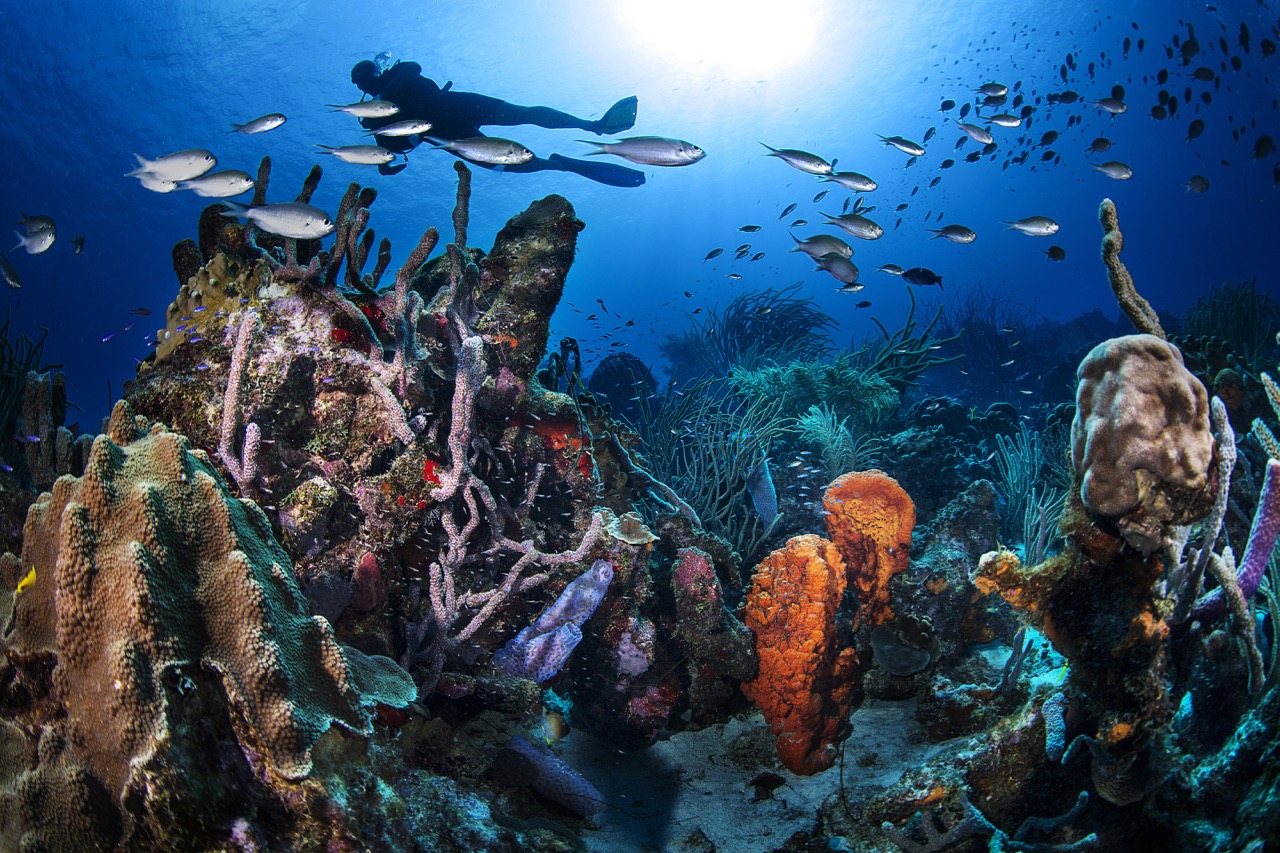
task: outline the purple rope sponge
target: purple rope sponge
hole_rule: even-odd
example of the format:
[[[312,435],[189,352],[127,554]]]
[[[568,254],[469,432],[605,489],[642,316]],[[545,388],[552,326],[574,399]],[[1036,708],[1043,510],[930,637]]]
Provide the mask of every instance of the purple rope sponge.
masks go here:
[[[1248,600],[1257,589],[1265,572],[1280,530],[1280,461],[1270,458],[1245,551],[1237,569],[1237,581],[1244,599]],[[1193,617],[1201,619],[1217,617],[1225,613],[1226,605],[1221,589],[1216,589],[1196,600],[1192,613]]]
[[[602,795],[590,782],[545,746],[529,742],[518,736],[513,736],[507,746],[529,760],[539,771],[531,786],[539,795],[583,817],[593,815],[602,808]]]
[[[503,646],[493,657],[494,666],[509,676],[525,678],[540,683],[547,681],[560,670],[582,637],[580,626],[589,618],[605,595],[613,575],[613,568],[607,560],[597,560],[587,571],[569,583],[557,600],[532,624]]]

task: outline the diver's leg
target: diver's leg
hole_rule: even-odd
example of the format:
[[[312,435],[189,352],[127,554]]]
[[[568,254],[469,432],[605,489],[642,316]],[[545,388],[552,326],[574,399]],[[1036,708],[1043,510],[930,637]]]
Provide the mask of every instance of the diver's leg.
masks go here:
[[[546,158],[535,158],[525,163],[514,165],[496,165],[472,163],[472,165],[499,171],[521,173],[530,173],[542,171],[557,171],[572,172],[599,183],[620,187],[638,187],[645,183],[645,175],[642,171],[607,162],[579,160],[568,158],[558,154],[553,154]]]
[[[473,93],[450,93],[457,107],[471,117],[477,126],[511,126],[528,124],[550,129],[579,129],[601,134],[616,133],[634,126],[638,101],[634,96],[624,99],[612,106],[601,120],[588,120],[545,106],[525,106],[513,104],[499,99]]]

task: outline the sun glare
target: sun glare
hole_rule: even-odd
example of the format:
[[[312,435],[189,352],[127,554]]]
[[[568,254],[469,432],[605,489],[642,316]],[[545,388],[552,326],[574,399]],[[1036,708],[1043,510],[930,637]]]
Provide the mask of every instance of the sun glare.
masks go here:
[[[624,32],[671,69],[694,73],[722,74],[745,80],[765,79],[811,58],[816,49],[822,14],[822,4],[814,0],[797,0],[781,3],[776,0],[682,0],[672,6],[670,14],[655,14],[655,4],[624,0],[617,0],[615,8]]]

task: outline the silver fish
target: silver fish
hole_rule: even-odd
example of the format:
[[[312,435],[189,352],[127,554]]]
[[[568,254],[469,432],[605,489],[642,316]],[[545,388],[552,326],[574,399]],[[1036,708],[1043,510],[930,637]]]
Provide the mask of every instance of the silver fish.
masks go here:
[[[242,124],[232,124],[233,130],[228,132],[249,135],[266,132],[278,128],[286,122],[286,116],[280,113],[269,113]]]
[[[1057,233],[1060,226],[1052,219],[1041,216],[1033,216],[1018,220],[1002,222],[1012,230],[1016,230],[1028,236],[1049,236]]]
[[[333,111],[342,112],[357,118],[385,118],[398,114],[400,110],[398,106],[391,102],[382,100],[371,100],[342,105],[327,105]]]
[[[942,237],[952,242],[962,244],[972,243],[976,238],[976,232],[969,228],[962,225],[954,224],[949,224],[940,229],[924,229],[935,233],[934,240],[938,237]]]
[[[227,170],[216,172],[212,172],[191,180],[178,182],[178,189],[189,190],[201,197],[224,198],[239,195],[253,188],[256,182],[249,174],[239,170]]]
[[[372,145],[358,145],[335,147],[320,144],[316,146],[324,150],[320,153],[329,154],[346,163],[362,165],[380,165],[388,163],[395,159],[395,154],[380,146]]]
[[[45,216],[27,216],[20,211],[22,218],[21,223],[26,231],[26,235],[15,230],[14,232],[20,241],[12,248],[22,248],[29,254],[39,254],[48,250],[56,240],[56,228],[53,218]]]
[[[614,142],[599,142],[584,140],[579,141],[596,146],[597,150],[590,152],[589,156],[607,154],[619,156],[631,162],[643,165],[660,166],[682,166],[694,163],[705,157],[705,151],[696,145],[682,140],[653,136],[626,137]]]
[[[518,142],[497,137],[479,136],[450,141],[430,140],[437,147],[447,150],[467,160],[488,165],[516,165],[526,163],[534,158],[534,153]]]
[[[859,274],[859,270],[848,257],[836,252],[831,252],[814,259],[817,265],[815,269],[827,272],[839,281],[846,285],[850,285],[856,282]]]
[[[854,250],[846,242],[835,236],[823,234],[819,234],[806,240],[802,240],[790,235],[797,245],[788,251],[797,252],[802,252],[808,255],[816,261],[823,256],[830,253],[839,254],[847,258],[852,256]]]
[[[972,124],[952,120],[954,124],[972,139],[982,145],[986,145],[992,142],[993,138],[989,132],[982,128]]]
[[[982,85],[973,91],[986,97],[1001,97],[1007,95],[1008,91],[1008,87],[1003,84],[993,82]]]
[[[0,274],[8,285],[12,288],[21,288],[21,279],[16,269],[9,260],[0,254]]]
[[[55,221],[50,217],[41,215],[33,216],[28,216],[20,210],[21,221],[17,223],[23,225],[28,235],[31,235],[37,232],[46,230],[51,231],[55,231]]]
[[[1118,115],[1127,111],[1127,106],[1123,101],[1118,98],[1107,97],[1092,103],[1092,105],[1105,111],[1112,115]]]
[[[267,232],[285,237],[299,239],[317,239],[332,233],[336,227],[325,211],[310,205],[298,203],[277,203],[253,207],[225,200],[222,204],[232,209],[223,212],[222,216],[246,218]]]
[[[764,156],[775,156],[794,168],[807,173],[820,176],[832,174],[833,168],[832,164],[818,156],[799,149],[776,149],[764,143],[759,143],[769,149],[770,153]]]
[[[144,173],[137,176],[139,183],[147,190],[159,193],[167,193],[172,192],[178,189],[178,182],[170,180],[158,178],[148,174]]]
[[[192,179],[204,174],[216,166],[217,160],[211,152],[203,149],[187,149],[165,155],[149,161],[137,154],[133,155],[139,164],[138,168],[126,174],[127,177],[141,177],[145,175],[156,179],[175,182]]]
[[[850,213],[836,217],[826,214],[822,214],[828,217],[827,224],[835,225],[853,236],[867,240],[879,239],[884,233],[882,227],[873,221],[858,214]]]
[[[847,189],[854,192],[871,192],[877,189],[878,185],[876,181],[865,175],[851,171],[844,171],[840,172],[832,172],[820,180],[834,182]]]
[[[885,264],[878,267],[877,271],[899,276],[903,275],[905,271],[903,268],[895,264]]]
[[[1022,119],[1011,114],[999,114],[988,116],[986,120],[998,126],[1006,128],[1015,128],[1020,127],[1022,123]]]
[[[1133,177],[1133,169],[1124,163],[1119,161],[1109,161],[1102,164],[1091,164],[1095,170],[1115,180],[1127,180]]]
[[[395,137],[405,137],[415,135],[422,135],[431,129],[432,125],[429,121],[411,119],[397,122],[363,132],[368,135]]]
[[[916,143],[899,136],[893,136],[887,137],[877,134],[882,141],[884,145],[892,147],[902,152],[912,156],[923,156],[926,150],[920,145]]]

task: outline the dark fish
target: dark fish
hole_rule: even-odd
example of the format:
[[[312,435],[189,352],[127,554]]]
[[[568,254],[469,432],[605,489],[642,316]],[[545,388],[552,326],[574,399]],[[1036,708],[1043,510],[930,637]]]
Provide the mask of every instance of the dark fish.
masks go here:
[[[743,232],[752,233],[757,232],[761,230],[761,226],[757,225],[745,225],[738,228],[739,231]]]
[[[1070,104],[1079,100],[1079,94],[1071,90],[1066,90],[1058,95],[1061,104]]]
[[[961,106],[960,113],[960,118],[965,118],[969,113],[971,108],[970,104],[966,102],[966,103]]]
[[[936,127],[931,126],[925,133],[921,142],[926,143],[936,134]]]
[[[1157,75],[1157,81],[1158,85],[1163,85],[1167,82],[1168,78],[1168,71],[1165,69],[1160,69]]]
[[[797,227],[801,227],[808,224],[808,220],[802,218],[793,221],[787,226],[793,228]]]
[[[72,245],[74,253],[78,255],[82,253],[84,246],[84,235],[76,235],[72,240]]]
[[[1111,93],[1111,98],[1122,101],[1125,96],[1125,88],[1121,85],[1118,84],[1113,86]]]
[[[869,301],[862,301],[855,304],[855,308],[867,308],[872,306],[872,303]]]
[[[1246,23],[1241,23],[1240,28],[1238,41],[1240,46],[1247,55],[1250,51],[1250,33]]]
[[[704,257],[704,261],[712,259],[717,257],[723,253],[723,248],[717,248],[712,250]]]
[[[934,285],[938,285],[942,290],[942,278],[927,268],[920,267],[916,267],[906,270],[902,275],[903,280],[907,283],[921,286]]]
[[[1253,159],[1255,162],[1266,157],[1275,152],[1276,148],[1271,136],[1267,135],[1263,135],[1257,139],[1254,146],[1253,153]]]
[[[792,203],[786,207],[778,217],[778,220],[780,220],[786,216],[791,213],[796,209],[798,205],[796,203]]]
[[[1260,47],[1261,53],[1264,58],[1267,58],[1273,55],[1277,52],[1277,47],[1276,42],[1269,38],[1264,38],[1260,40]]]
[[[1158,120],[1164,120],[1167,116],[1166,110],[1163,106],[1156,104],[1151,109],[1151,117]]]
[[[151,310],[144,307],[140,307],[133,309],[130,313],[134,315],[141,316],[149,316],[152,314]]]
[[[1054,261],[1060,261],[1066,258],[1066,253],[1063,248],[1055,245],[1044,251],[1048,258]]]
[[[1192,121],[1188,127],[1187,135],[1185,141],[1189,142],[1200,136],[1204,132],[1205,124],[1203,120],[1197,118]]]
[[[1112,145],[1111,141],[1104,137],[1098,137],[1093,140],[1086,153],[1099,153],[1104,152],[1110,149]]]
[[[1201,66],[1196,69],[1193,73],[1193,77],[1197,80],[1205,82],[1212,82],[1216,76],[1213,70],[1207,67]]]
[[[828,194],[829,190],[824,189],[815,195],[813,199],[813,203],[816,203],[820,201]]]
[[[947,169],[953,166],[956,162],[952,159],[945,159],[940,165],[939,169]]]
[[[956,102],[950,99],[946,99],[942,101],[939,110],[941,112],[946,112],[952,109],[956,106]]]
[[[765,256],[765,252],[762,251],[757,253],[751,258],[750,262],[755,262],[761,259]]]

